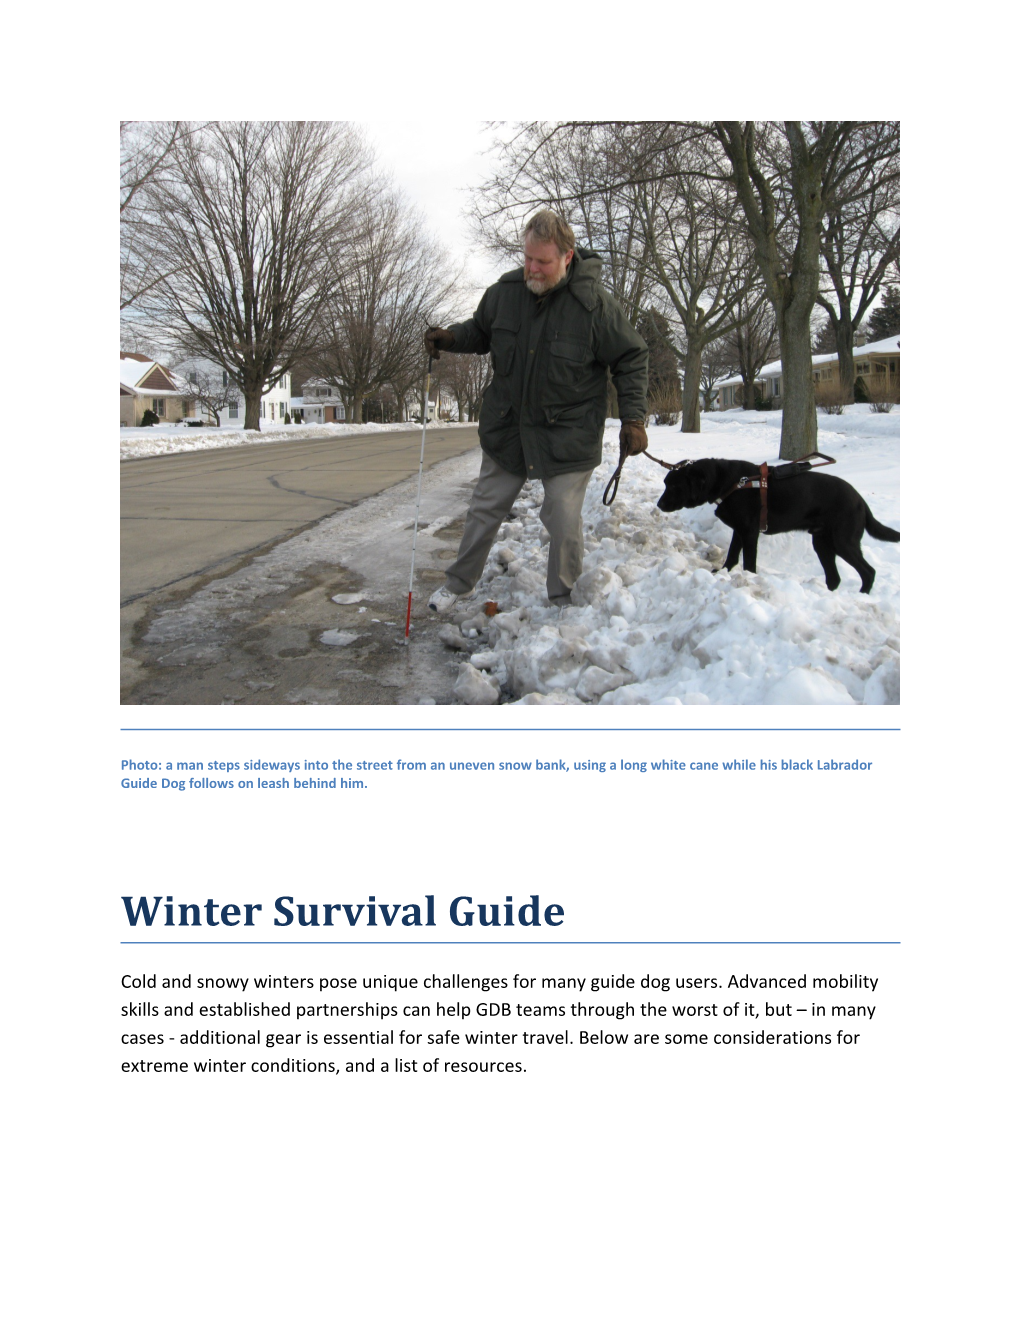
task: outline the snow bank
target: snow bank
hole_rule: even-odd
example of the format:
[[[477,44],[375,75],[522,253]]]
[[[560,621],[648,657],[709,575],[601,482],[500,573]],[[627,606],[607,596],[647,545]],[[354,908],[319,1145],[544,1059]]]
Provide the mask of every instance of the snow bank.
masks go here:
[[[616,459],[615,437],[607,427],[607,459],[592,477],[583,513],[586,541],[584,573],[574,588],[572,605],[561,610],[549,606],[545,596],[545,534],[538,517],[543,492],[539,482],[526,487],[516,508],[518,518],[503,525],[477,592],[454,622],[474,650],[471,666],[489,674],[517,699],[534,703],[667,704],[886,704],[899,702],[899,546],[864,538],[863,551],[878,573],[871,595],[861,595],[858,575],[840,560],[841,586],[829,593],[808,533],[761,538],[757,572],[712,573],[722,562],[731,535],[710,506],[664,515],[655,507],[666,473],[645,458],[628,460],[615,505],[604,509],[600,497]],[[864,404],[819,420],[819,445],[840,463],[835,471],[860,491],[881,523],[898,527],[898,413],[872,414]],[[677,428],[649,427],[649,450],[667,461],[704,456],[777,461],[780,414],[729,412],[703,416],[700,436],[683,436]],[[490,620],[479,608],[487,599],[496,601],[502,611]]]
[[[260,431],[238,429],[232,430],[178,426],[156,426],[149,428],[120,428],[120,457],[124,460],[199,450],[346,436],[420,429],[420,423],[406,422],[386,424],[368,423],[360,425],[341,423],[306,425],[269,423]],[[431,423],[430,429],[445,429],[475,425],[475,423]]]

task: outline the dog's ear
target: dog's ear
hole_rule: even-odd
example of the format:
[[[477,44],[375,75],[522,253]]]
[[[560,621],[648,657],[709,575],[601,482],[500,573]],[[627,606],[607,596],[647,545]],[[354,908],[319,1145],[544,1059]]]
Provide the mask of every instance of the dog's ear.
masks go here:
[[[703,469],[702,490],[705,494],[705,500],[714,499],[727,476],[722,459],[716,458],[706,458]]]
[[[697,499],[699,503],[704,501],[707,497],[705,493],[709,486],[710,472],[706,467],[706,460],[699,460],[688,469],[689,475],[689,487],[691,499]]]

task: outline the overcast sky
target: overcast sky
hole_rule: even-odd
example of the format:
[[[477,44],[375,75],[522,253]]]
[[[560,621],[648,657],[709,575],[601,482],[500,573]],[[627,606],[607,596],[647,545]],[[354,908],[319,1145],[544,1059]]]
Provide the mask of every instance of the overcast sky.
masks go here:
[[[366,120],[362,125],[376,151],[378,167],[390,175],[407,198],[424,213],[427,224],[455,259],[464,258],[467,282],[479,293],[507,268],[505,261],[495,261],[475,243],[470,224],[462,215],[469,202],[468,189],[481,181],[492,159],[483,156],[494,135],[479,121],[443,119],[441,125],[431,125],[424,116],[421,120]]]

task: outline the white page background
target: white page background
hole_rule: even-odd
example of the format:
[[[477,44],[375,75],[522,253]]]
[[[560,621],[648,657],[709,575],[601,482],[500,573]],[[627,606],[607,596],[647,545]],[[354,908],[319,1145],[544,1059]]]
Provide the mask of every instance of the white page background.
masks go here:
[[[945,321],[946,255],[961,261],[945,195],[982,196],[981,145],[953,123],[937,46],[890,20],[901,61],[854,57],[852,86],[842,91],[835,58],[783,82],[798,42],[754,38],[755,58],[735,64],[729,23],[670,28],[668,52],[636,55],[634,17],[606,13],[593,43],[581,17],[501,13],[419,11],[422,63],[399,57],[386,15],[356,16],[335,32],[337,65],[322,60],[315,21],[267,25],[251,87],[204,64],[193,11],[175,13],[165,66],[124,33],[75,26],[24,95],[40,126],[15,125],[19,239],[9,246],[10,301],[29,321],[11,326],[8,369],[50,399],[62,390],[25,346],[53,348],[82,389],[67,387],[70,426],[17,426],[9,434],[14,571],[9,580],[12,832],[8,982],[13,1313],[22,1316],[578,1316],[812,1317],[1000,1314],[1006,1292],[1005,1066],[1014,1036],[1006,1013],[1008,757],[1011,723],[1008,564],[993,570],[995,519],[980,512],[998,478],[982,473],[980,497],[966,489],[979,454],[1010,461],[1004,428],[983,431],[912,368],[904,442],[905,683],[900,709],[619,711],[637,733],[584,732],[607,713],[570,710],[569,733],[126,733],[121,725],[240,726],[248,713],[228,708],[119,708],[115,688],[116,472],[103,384],[112,345],[114,114],[365,117],[378,102],[420,120],[424,151],[440,149],[447,115],[677,117],[743,102],[749,115],[803,107],[903,117],[907,147],[908,323],[915,363],[937,360]],[[122,974],[589,975],[666,971],[679,975],[877,974],[876,1015],[856,1048],[559,1047],[449,1051],[448,1057],[521,1058],[529,1071],[513,1076],[140,1077],[121,1074]],[[490,947],[130,947],[121,894],[201,902],[346,901],[501,900],[539,894],[567,911],[553,937],[578,940],[899,940],[895,946],[601,945]],[[447,759],[824,755],[875,761],[866,777],[722,776],[417,777],[357,794],[141,794],[119,789],[121,759],[272,755]],[[360,708],[271,710],[285,726],[566,725],[563,711]],[[711,733],[706,727],[882,722],[901,733]],[[233,49],[234,22],[201,15],[216,50]]]

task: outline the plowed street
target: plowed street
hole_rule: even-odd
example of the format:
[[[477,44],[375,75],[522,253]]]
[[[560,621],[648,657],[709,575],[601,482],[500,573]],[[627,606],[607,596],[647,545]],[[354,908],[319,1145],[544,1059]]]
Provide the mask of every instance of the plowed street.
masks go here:
[[[450,698],[457,662],[426,629],[419,628],[410,649],[395,646],[403,630],[421,431],[409,430],[202,451],[122,463],[122,702],[133,704],[302,704],[387,703]],[[416,590],[416,616],[442,576],[443,562],[453,556],[479,460],[475,427],[428,429]],[[339,629],[351,639],[340,647],[322,644],[321,633]],[[357,595],[360,600],[339,606],[333,595]]]

